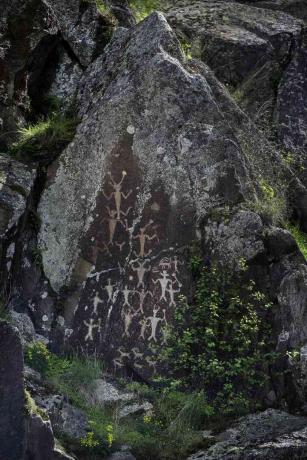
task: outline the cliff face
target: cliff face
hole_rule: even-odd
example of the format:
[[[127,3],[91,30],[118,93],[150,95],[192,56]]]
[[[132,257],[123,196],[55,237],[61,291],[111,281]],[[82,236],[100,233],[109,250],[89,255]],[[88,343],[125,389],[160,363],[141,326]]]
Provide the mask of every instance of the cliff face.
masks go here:
[[[137,25],[127,1],[116,1],[104,3],[48,0],[30,0],[19,2],[0,0],[2,12],[0,26],[0,143],[3,153],[0,158],[0,210],[2,299],[23,336],[42,339],[57,353],[76,351],[105,360],[109,372],[129,375],[150,382],[161,370],[157,354],[166,347],[168,331],[181,296],[193,299],[195,285],[190,267],[191,249],[196,243],[205,266],[215,264],[237,274],[243,260],[249,275],[275,305],[272,321],[271,351],[297,350],[301,358],[290,381],[279,380],[269,385],[268,391],[274,387],[280,400],[301,408],[306,403],[305,348],[307,341],[307,269],[305,260],[285,221],[298,224],[303,232],[307,230],[306,154],[307,124],[306,100],[307,78],[306,4],[298,1],[168,1]],[[42,117],[46,124],[20,144],[17,128],[38,122]],[[74,121],[68,136],[56,128],[66,112]],[[47,145],[45,137],[53,129],[52,143]],[[61,100],[59,113],[49,106]],[[295,395],[286,395],[290,387],[295,389]]]

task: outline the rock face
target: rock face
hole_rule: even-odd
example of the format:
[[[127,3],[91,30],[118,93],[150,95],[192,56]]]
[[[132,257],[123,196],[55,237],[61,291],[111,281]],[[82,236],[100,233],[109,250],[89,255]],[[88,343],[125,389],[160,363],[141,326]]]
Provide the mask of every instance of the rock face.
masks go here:
[[[185,247],[197,238],[197,222],[218,204],[235,204],[252,192],[244,157],[235,131],[246,118],[232,102],[208,70],[208,79],[188,68],[174,34],[161,14],[155,13],[130,32],[120,29],[104,53],[85,73],[78,94],[79,115],[82,119],[75,138],[62,155],[41,199],[39,209],[42,225],[39,238],[44,270],[54,291],[61,295],[69,288],[73,294],[66,296],[65,311],[66,344],[102,354],[115,369],[129,367],[139,373],[155,372],[156,362],[146,353],[152,343],[163,346],[166,328],[176,304],[177,295],[188,291],[189,280],[185,265]],[[221,114],[220,106],[225,106],[225,115]]]
[[[219,80],[228,85],[237,101],[253,118],[267,129],[274,113],[278,129],[279,140],[289,149],[306,147],[307,118],[305,110],[305,104],[301,102],[306,96],[306,42],[304,25],[302,21],[280,11],[278,7],[269,10],[260,8],[263,2],[202,2],[198,1],[188,2],[182,0],[178,2],[169,1],[165,9],[167,19],[183,42],[191,43],[190,52],[201,59],[213,69]],[[276,6],[277,2],[270,2]]]
[[[18,460],[23,459],[25,431],[26,430],[24,414],[24,408],[25,404],[24,399],[23,376],[23,358],[21,345],[17,331],[4,321],[0,321],[0,396],[0,412],[1,416],[0,433],[0,460]]]
[[[28,167],[17,162],[6,156],[0,156],[0,228],[0,238],[5,236],[12,227],[16,226],[20,217],[21,217],[26,208],[26,201],[31,191],[35,176],[35,170],[32,170]]]
[[[48,90],[48,85],[52,83],[52,74],[57,63],[62,67],[59,73],[63,75],[63,67],[69,61],[77,74],[99,55],[110,38],[114,24],[110,18],[99,13],[94,3],[88,2],[78,2],[74,0],[64,2],[56,0],[28,0],[21,2],[3,0],[1,4],[2,13],[0,23],[1,44],[0,51],[0,147],[4,146],[13,139],[18,125],[24,123],[27,118],[31,103],[35,105]],[[63,56],[61,50],[64,45],[70,56]],[[64,95],[62,90],[59,95]]]
[[[277,410],[270,409],[262,413],[251,415],[242,418],[228,430],[217,437],[217,443],[215,444],[206,451],[198,453],[189,457],[189,460],[218,460],[222,459],[231,460],[242,460],[253,459],[270,460],[303,459],[307,457],[306,425],[307,419],[304,417],[293,416]]]

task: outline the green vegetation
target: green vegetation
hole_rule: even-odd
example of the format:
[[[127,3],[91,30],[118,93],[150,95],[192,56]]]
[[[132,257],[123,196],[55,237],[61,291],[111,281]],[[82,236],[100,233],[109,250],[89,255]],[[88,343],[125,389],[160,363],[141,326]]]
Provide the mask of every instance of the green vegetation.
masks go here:
[[[277,190],[264,179],[260,179],[259,183],[260,187],[260,196],[257,196],[254,201],[247,202],[249,208],[258,213],[264,217],[270,219],[272,223],[276,225],[284,223],[287,217],[288,210],[287,207],[287,202],[285,196],[278,192],[278,188]]]
[[[145,399],[153,404],[153,409],[145,414],[119,418],[120,404],[98,406],[92,395],[94,381],[102,375],[102,363],[93,358],[59,357],[53,354],[41,343],[35,343],[28,346],[25,357],[26,363],[40,371],[51,388],[67,396],[71,403],[84,411],[88,418],[91,429],[79,442],[72,451],[89,454],[99,459],[124,444],[130,445],[135,456],[140,460],[179,460],[187,458],[193,451],[210,446],[211,440],[202,438],[202,430],[224,427],[228,417],[234,417],[260,408],[270,368],[276,358],[276,354],[269,351],[273,349],[270,343],[272,305],[247,277],[247,267],[244,260],[240,260],[240,274],[230,275],[219,267],[204,268],[195,246],[190,266],[195,278],[196,292],[192,303],[182,297],[175,313],[174,324],[168,331],[168,343],[161,355],[162,364],[166,365],[170,373],[170,378],[158,377],[153,387],[135,382],[128,385],[121,381],[125,391],[133,391],[140,403]],[[71,440],[62,439],[62,443],[71,445]]]
[[[286,227],[290,233],[291,233],[297,244],[301,252],[307,261],[307,234],[301,231],[298,226],[288,224]]]
[[[193,302],[189,304],[184,297],[175,311],[174,325],[170,328],[168,343],[163,357],[174,379],[179,380],[183,388],[204,389],[207,401],[211,408],[211,415],[220,417],[240,415],[257,409],[261,400],[261,391],[267,381],[268,368],[276,356],[270,352],[270,313],[273,305],[266,299],[265,295],[257,290],[254,282],[244,280],[245,265],[243,260],[239,276],[230,275],[219,267],[204,268],[199,258],[194,257],[191,264],[196,277],[196,294]]]
[[[130,0],[130,6],[133,13],[135,17],[137,22],[139,22],[146,18],[149,15],[160,7],[160,0]]]
[[[24,392],[25,403],[25,407],[26,413],[30,415],[34,414],[38,415],[44,420],[48,420],[48,416],[44,410],[37,406],[35,402],[28,391],[26,389]]]
[[[104,18],[108,20],[115,25],[116,25],[117,22],[116,19],[112,13],[110,6],[107,6],[104,1],[105,0],[82,0],[84,4],[85,3],[88,3],[95,4],[98,11]]]
[[[191,51],[192,45],[189,43],[185,41],[181,41],[181,48],[183,53],[186,57],[188,60],[192,59],[193,55],[192,57]]]
[[[139,401],[145,398],[153,404],[154,408],[152,412],[146,415],[130,416],[123,419],[118,418],[119,405],[101,407],[91,400],[91,394],[94,380],[102,376],[102,364],[98,360],[90,358],[66,357],[59,357],[50,352],[42,342],[36,342],[29,345],[25,353],[25,360],[28,365],[41,372],[46,382],[50,388],[67,396],[71,403],[84,411],[90,422],[91,429],[86,436],[80,439],[78,446],[74,446],[74,452],[87,452],[102,459],[106,454],[124,444],[129,444],[139,460],[178,460],[186,458],[192,451],[205,446],[208,441],[203,440],[200,431],[210,418],[211,411],[202,392],[186,394],[177,390],[171,385],[167,388],[160,388],[154,389],[144,384],[134,383],[126,386],[125,390],[136,392]],[[62,437],[60,442],[67,443],[71,448],[71,441]]]
[[[64,113],[61,109],[61,103],[55,98],[49,98],[46,103],[50,109],[50,115],[34,124],[30,125],[19,130],[19,138],[11,147],[8,153],[16,157],[21,160],[51,159],[63,149],[74,137],[77,121],[72,113],[72,109]]]

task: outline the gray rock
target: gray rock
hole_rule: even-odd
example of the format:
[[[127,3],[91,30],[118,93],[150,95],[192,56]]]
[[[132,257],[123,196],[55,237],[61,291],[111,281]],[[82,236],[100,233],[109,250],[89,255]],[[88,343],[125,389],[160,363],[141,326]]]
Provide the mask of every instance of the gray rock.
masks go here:
[[[129,401],[135,398],[135,394],[120,391],[112,384],[102,379],[98,379],[93,383],[93,387],[91,392],[84,395],[88,403],[93,406],[98,405],[102,405]]]
[[[129,405],[125,405],[124,407],[119,410],[118,415],[119,419],[132,415],[138,414],[143,412],[144,414],[153,410],[153,406],[152,404],[148,402],[143,402],[145,403],[137,403]]]
[[[46,411],[50,418],[52,428],[56,434],[66,436],[72,440],[80,440],[80,438],[84,437],[90,428],[87,418],[83,412],[65,401],[63,395],[54,394],[50,395],[43,395],[39,394],[35,396],[35,401],[39,407]]]
[[[10,313],[10,318],[12,325],[16,327],[18,330],[20,334],[22,345],[24,346],[28,343],[33,342],[36,338],[36,334],[34,326],[30,318],[27,314],[23,313],[19,313],[13,310]]]
[[[206,451],[200,452],[189,457],[189,460],[218,460],[222,459],[233,460],[262,459],[262,460],[279,459],[301,459],[306,458],[307,452],[306,424],[307,418],[295,416],[273,409],[269,409],[262,413],[249,415],[240,419],[228,430],[220,434],[217,438],[218,442],[211,447]]]
[[[19,460],[23,459],[24,446],[26,433],[25,429],[24,408],[23,368],[23,359],[21,342],[20,341],[18,331],[6,322],[0,320],[0,412],[1,416],[0,431],[0,460]]]
[[[0,237],[3,237],[13,226],[17,225],[18,221],[24,212],[26,207],[26,201],[31,191],[36,173],[35,171],[7,156],[0,155]],[[13,253],[8,255],[9,260],[13,257]]]
[[[174,2],[170,1],[165,8],[167,19],[184,42],[192,43],[190,52],[195,56],[199,57],[214,70],[218,78],[232,89],[236,88],[235,97],[251,116],[257,120],[271,118],[274,111],[276,87],[279,77],[282,73],[285,65],[292,56],[292,47],[299,39],[303,26],[302,22],[284,13],[260,8],[258,3],[250,2],[250,4],[225,1],[216,2],[208,1],[190,1],[183,0]]]
[[[66,327],[74,330],[66,342],[67,346],[81,346],[104,355],[110,365],[118,370],[129,366],[138,373],[156,371],[156,360],[147,356],[149,341],[163,343],[164,326],[170,320],[176,295],[190,284],[181,249],[197,236],[197,223],[218,205],[238,203],[252,193],[252,183],[237,132],[245,130],[251,138],[250,127],[244,126],[246,117],[206,67],[188,66],[175,35],[161,14],[155,13],[132,30],[119,29],[102,57],[97,59],[84,74],[78,93],[78,113],[82,121],[78,127],[76,137],[53,167],[53,177],[43,194],[39,206],[39,212],[42,222],[39,239],[45,274],[56,293],[73,284],[73,296],[67,298],[65,304]],[[171,293],[165,290],[171,280]]]
[[[276,120],[279,138],[287,150],[294,151],[299,150],[299,153],[302,155],[301,151],[305,152],[305,164],[307,152],[307,110],[305,102],[307,98],[307,29],[305,29],[300,37],[300,41],[295,50],[294,55],[290,63],[287,67],[284,73],[278,89],[276,113]],[[307,186],[307,176],[305,172],[304,177],[304,185]]]

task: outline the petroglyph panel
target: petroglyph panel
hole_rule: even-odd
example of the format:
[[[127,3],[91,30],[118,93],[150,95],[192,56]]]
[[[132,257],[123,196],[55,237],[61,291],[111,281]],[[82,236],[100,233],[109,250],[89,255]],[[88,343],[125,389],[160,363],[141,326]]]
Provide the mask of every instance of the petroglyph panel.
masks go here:
[[[151,185],[149,190],[143,182],[141,170],[133,155],[133,135],[127,133],[110,155],[107,171],[91,217],[91,225],[81,244],[81,257],[92,267],[80,290],[80,298],[76,308],[72,327],[73,332],[68,338],[70,346],[103,355],[111,370],[118,372],[129,368],[147,378],[154,374],[158,367],[157,359],[151,352],[151,344],[163,347],[166,342],[166,331],[177,303],[178,295],[185,290],[183,283],[187,284],[181,247],[173,245],[174,233],[178,232],[178,225],[173,225],[176,218],[173,213],[169,198],[159,183]]]

